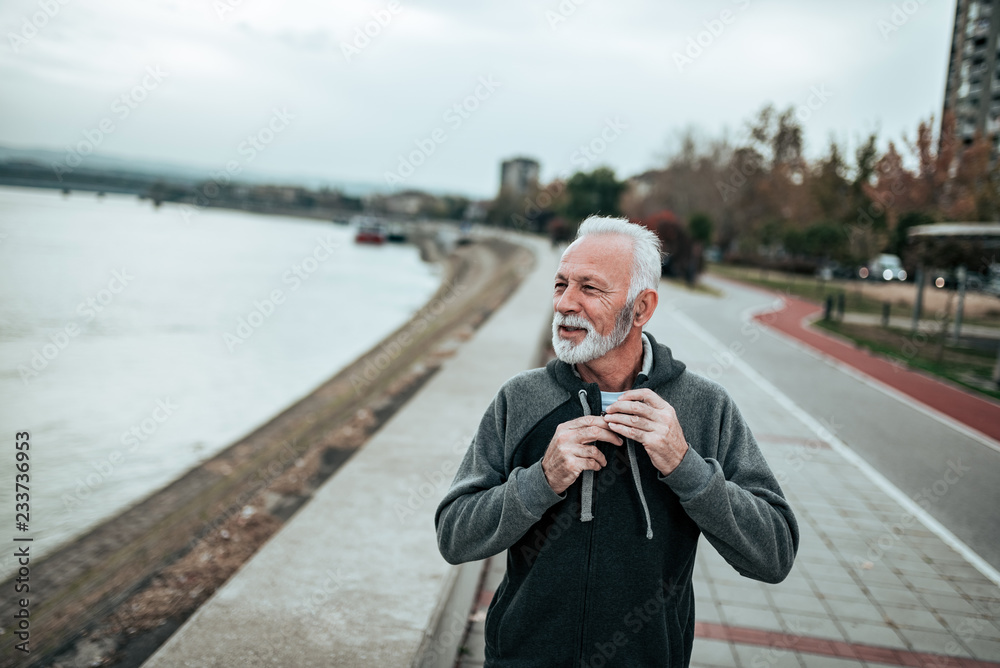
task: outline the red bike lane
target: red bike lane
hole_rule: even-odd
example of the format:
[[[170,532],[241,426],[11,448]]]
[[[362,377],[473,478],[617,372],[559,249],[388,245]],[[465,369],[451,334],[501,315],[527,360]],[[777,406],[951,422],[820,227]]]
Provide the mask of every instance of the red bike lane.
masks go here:
[[[822,313],[822,308],[816,304],[786,294],[764,291],[771,295],[779,294],[785,303],[783,308],[755,315],[756,320],[877,381],[979,432],[996,441],[1000,441],[1000,403],[978,395],[910,369],[901,362],[888,360],[805,324],[809,320]],[[752,287],[740,282],[741,287]]]

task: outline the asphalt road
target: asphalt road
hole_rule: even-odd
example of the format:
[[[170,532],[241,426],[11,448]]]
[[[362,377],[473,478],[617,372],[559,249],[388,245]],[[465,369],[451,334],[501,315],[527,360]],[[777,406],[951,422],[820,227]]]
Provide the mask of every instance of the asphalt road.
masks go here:
[[[678,311],[709,333],[824,426],[991,565],[1000,568],[1000,452],[942,422],[918,408],[865,383],[775,335],[746,324],[750,311],[775,304],[775,298],[756,290],[713,281],[709,276],[705,282],[725,292],[723,298],[688,291],[661,283],[659,308],[668,316],[651,322],[653,335],[670,346],[670,312]]]

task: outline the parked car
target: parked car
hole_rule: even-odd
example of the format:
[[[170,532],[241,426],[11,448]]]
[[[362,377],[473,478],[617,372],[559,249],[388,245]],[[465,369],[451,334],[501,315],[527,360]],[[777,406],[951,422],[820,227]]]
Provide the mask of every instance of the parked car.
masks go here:
[[[860,268],[859,272],[859,276],[864,279],[891,281],[896,280],[905,281],[907,277],[907,273],[903,267],[901,259],[896,255],[883,253],[871,261],[867,266]]]
[[[996,278],[993,278],[984,285],[983,292],[994,296],[1000,298],[1000,279]]]

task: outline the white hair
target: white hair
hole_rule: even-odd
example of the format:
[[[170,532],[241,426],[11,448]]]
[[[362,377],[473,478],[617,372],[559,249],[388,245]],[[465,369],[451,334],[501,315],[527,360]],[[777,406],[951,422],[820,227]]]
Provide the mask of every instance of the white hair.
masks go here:
[[[627,305],[633,305],[640,292],[647,289],[657,290],[661,275],[661,244],[657,235],[646,227],[631,222],[625,218],[590,216],[580,224],[574,243],[589,236],[614,235],[628,237],[632,242],[632,256],[629,289],[627,299]]]

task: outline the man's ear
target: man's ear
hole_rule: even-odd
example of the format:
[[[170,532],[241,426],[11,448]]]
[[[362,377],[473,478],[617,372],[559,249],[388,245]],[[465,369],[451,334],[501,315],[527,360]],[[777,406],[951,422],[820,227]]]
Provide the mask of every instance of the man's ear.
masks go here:
[[[641,293],[637,299],[633,317],[633,323],[641,327],[645,325],[651,318],[658,303],[658,294],[656,290],[647,289]]]

